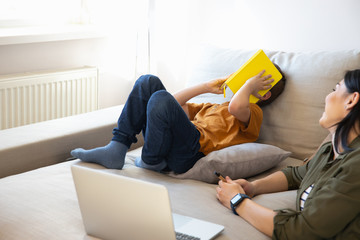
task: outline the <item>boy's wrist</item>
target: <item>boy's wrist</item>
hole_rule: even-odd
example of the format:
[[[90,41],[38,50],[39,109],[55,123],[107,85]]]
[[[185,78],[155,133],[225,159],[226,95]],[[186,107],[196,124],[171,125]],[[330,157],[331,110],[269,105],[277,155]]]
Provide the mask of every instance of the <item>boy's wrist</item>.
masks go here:
[[[211,86],[210,88],[207,82],[205,82],[204,81],[203,86],[201,89],[204,91],[201,93],[210,93],[211,91]]]

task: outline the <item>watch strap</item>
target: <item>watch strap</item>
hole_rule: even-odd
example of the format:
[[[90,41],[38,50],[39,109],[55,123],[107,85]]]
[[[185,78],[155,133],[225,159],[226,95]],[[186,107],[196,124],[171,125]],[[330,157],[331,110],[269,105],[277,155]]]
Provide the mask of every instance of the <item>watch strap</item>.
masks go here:
[[[238,201],[237,202],[233,204],[231,200],[230,203],[232,210],[235,215],[239,215],[238,214],[236,211],[237,206],[239,206],[242,201],[247,198],[250,199],[251,199],[248,195],[239,193],[232,198],[234,198],[238,196],[239,195],[240,197]]]

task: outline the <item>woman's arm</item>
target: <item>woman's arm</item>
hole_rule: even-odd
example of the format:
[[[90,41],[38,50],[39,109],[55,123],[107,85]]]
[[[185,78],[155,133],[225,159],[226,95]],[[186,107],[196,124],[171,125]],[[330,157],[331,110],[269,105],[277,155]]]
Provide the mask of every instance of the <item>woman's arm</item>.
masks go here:
[[[236,213],[244,219],[260,231],[270,237],[272,236],[274,228],[274,222],[273,220],[276,214],[276,212],[270,209],[264,207],[249,199],[245,199],[240,205],[240,206],[236,208]]]
[[[219,181],[219,186],[217,189],[217,197],[222,204],[231,210],[230,201],[237,193],[244,193],[252,197],[264,193],[284,191],[288,189],[287,179],[284,173],[280,172],[276,172],[262,179],[257,180],[253,182],[249,182],[243,179],[233,181],[228,177],[226,177],[227,182]],[[272,234],[274,227],[273,219],[276,214],[273,210],[264,207],[256,203],[249,199],[245,199],[236,210],[239,216],[240,216],[255,227],[260,231],[269,236],[272,236]]]
[[[244,179],[233,180],[233,183],[234,182],[240,185],[247,195],[251,197],[262,194],[267,193],[279,192],[288,190],[288,182],[286,177],[284,173],[280,171],[278,171],[266,177],[250,182]]]
[[[288,190],[288,182],[286,177],[284,173],[280,171],[278,171],[266,177],[253,181],[252,183],[255,187],[255,195],[259,195],[260,194],[277,192],[286,191]]]

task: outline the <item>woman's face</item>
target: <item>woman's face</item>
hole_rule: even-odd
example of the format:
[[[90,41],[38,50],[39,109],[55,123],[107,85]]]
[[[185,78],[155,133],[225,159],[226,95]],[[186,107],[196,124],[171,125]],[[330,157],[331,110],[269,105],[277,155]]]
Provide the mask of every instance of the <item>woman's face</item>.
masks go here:
[[[349,112],[346,107],[347,99],[349,95],[349,94],[344,83],[344,80],[341,80],[336,86],[331,93],[326,96],[325,101],[325,110],[322,116],[319,121],[320,125],[324,128],[328,129],[332,132],[333,131],[335,131],[337,123],[339,123],[348,113]]]

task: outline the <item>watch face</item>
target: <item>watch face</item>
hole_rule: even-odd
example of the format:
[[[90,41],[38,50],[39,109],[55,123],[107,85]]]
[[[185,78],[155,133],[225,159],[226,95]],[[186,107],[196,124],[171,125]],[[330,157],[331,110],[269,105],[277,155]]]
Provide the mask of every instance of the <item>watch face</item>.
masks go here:
[[[241,198],[240,194],[235,195],[231,200],[231,203],[234,204],[236,204]]]

